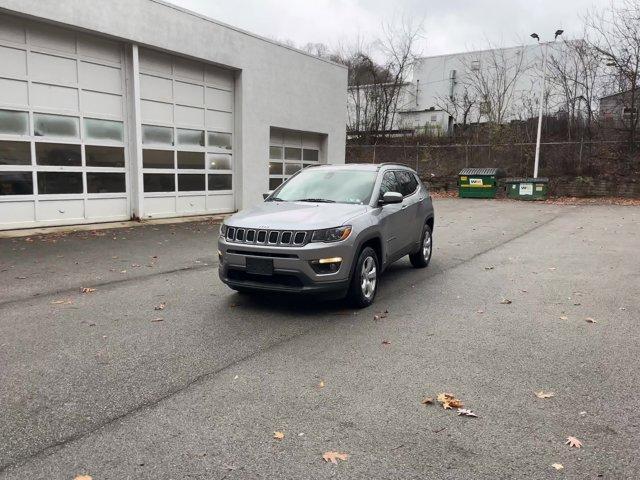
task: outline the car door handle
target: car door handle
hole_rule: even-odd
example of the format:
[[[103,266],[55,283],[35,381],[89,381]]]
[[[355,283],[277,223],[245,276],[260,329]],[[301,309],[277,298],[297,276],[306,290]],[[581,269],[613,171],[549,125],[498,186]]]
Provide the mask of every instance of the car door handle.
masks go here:
[[[408,204],[403,204],[405,205],[401,205],[403,206],[400,208],[405,209],[408,207]]]

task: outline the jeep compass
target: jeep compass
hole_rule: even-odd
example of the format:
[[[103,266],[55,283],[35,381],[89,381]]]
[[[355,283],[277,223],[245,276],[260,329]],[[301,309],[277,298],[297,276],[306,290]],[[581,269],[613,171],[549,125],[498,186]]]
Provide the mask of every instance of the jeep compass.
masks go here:
[[[220,279],[231,288],[241,292],[268,291],[327,294],[338,297],[346,296],[357,307],[366,307],[375,300],[380,274],[392,263],[408,254],[413,267],[422,268],[429,264],[433,245],[434,210],[429,192],[413,170],[400,164],[315,165],[300,171],[275,190],[266,194],[263,203],[241,211],[226,219],[221,226],[218,247]]]

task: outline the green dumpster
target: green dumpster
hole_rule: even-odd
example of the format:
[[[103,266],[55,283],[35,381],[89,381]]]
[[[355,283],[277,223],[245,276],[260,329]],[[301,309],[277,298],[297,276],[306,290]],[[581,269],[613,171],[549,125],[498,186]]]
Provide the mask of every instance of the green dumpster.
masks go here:
[[[460,198],[495,198],[497,190],[498,179],[503,175],[500,169],[494,168],[465,168],[459,174],[458,186]]]
[[[548,178],[509,178],[505,180],[507,196],[508,198],[520,200],[544,200],[547,198],[549,181]]]

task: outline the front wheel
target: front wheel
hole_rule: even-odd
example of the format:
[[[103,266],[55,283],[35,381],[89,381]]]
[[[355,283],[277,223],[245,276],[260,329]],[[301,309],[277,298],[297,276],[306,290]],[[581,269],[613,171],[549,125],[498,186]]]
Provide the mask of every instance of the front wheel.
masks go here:
[[[431,259],[433,242],[432,237],[432,232],[431,227],[427,224],[425,224],[423,230],[421,238],[421,245],[418,251],[409,255],[411,264],[416,268],[423,268],[427,267]]]
[[[373,303],[377,291],[379,270],[379,262],[375,251],[371,247],[366,247],[360,252],[353,272],[348,294],[349,301],[355,306],[359,308],[365,308]]]

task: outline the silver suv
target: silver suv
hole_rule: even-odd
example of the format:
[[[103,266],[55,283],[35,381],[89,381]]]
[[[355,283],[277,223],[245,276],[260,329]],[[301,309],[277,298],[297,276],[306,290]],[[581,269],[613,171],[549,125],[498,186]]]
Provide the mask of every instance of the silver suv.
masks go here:
[[[422,268],[428,265],[431,257],[434,211],[428,190],[411,168],[397,164],[348,164],[339,166],[327,165],[310,167],[298,172],[276,190],[264,195],[265,202],[232,215],[221,226],[219,242],[219,274],[222,281],[237,291],[270,291],[312,293],[328,293],[335,297],[348,297],[357,307],[366,307],[374,301],[381,272],[393,262],[408,254],[413,267]]]

